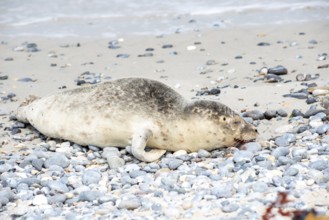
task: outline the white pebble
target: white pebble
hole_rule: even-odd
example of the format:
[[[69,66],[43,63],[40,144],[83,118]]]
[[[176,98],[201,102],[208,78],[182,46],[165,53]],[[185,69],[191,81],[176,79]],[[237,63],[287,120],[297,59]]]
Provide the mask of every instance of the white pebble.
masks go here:
[[[47,197],[46,197],[43,195],[36,195],[32,202],[33,205],[37,206],[49,204],[48,203]]]

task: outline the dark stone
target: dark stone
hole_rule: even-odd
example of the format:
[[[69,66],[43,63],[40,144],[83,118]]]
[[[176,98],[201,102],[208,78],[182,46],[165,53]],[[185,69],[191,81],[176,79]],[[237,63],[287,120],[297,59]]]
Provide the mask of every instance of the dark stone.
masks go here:
[[[221,90],[217,88],[214,88],[210,90],[209,93],[211,95],[217,95],[221,93]]]
[[[130,55],[126,54],[119,54],[115,57],[120,58],[129,58]]]
[[[282,96],[285,97],[290,97],[300,99],[306,99],[308,98],[308,94],[300,92],[295,92],[297,93],[286,94]]]
[[[268,110],[264,112],[264,116],[266,120],[267,118],[269,120],[276,117],[276,111],[274,110]]]
[[[235,55],[235,59],[240,59],[244,58],[240,55],[236,56]]]
[[[304,117],[307,118],[311,117],[312,116],[318,114],[316,113],[324,112],[324,110],[316,109],[309,109],[306,113],[305,111]]]
[[[301,111],[297,109],[293,109],[292,113],[291,114],[292,117],[300,116],[304,117],[304,115]]]
[[[243,117],[249,117],[253,119],[254,120],[260,120],[264,119],[264,117],[263,113],[259,112],[261,111],[255,110],[250,110],[252,111],[248,111],[243,114]]]
[[[256,45],[258,46],[270,46],[270,43],[265,42],[261,42]]]
[[[308,104],[312,104],[318,101],[313,97],[309,97],[308,99],[307,97],[306,103]]]
[[[110,41],[109,44],[108,48],[113,49],[119,49],[120,48],[119,43],[118,41],[114,40],[115,41]]]
[[[280,76],[273,74],[267,74],[264,76],[264,80],[267,82],[274,83],[283,81],[283,80]]]
[[[305,125],[304,126],[300,126],[297,130],[297,133],[302,133],[307,130],[309,129],[309,127]]]
[[[169,44],[166,44],[161,47],[164,49],[174,48],[173,47],[173,45]]]
[[[288,116],[287,112],[282,109],[280,109],[276,111],[277,115],[281,117],[287,117]]]
[[[286,75],[288,72],[288,70],[284,67],[280,65],[272,68],[270,68],[268,69],[268,73],[274,74],[277,75]]]

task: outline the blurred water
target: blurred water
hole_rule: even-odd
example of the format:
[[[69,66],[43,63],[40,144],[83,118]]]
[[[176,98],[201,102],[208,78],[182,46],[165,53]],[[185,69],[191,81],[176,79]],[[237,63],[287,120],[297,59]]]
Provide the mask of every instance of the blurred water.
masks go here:
[[[50,1],[44,0],[0,0],[0,36],[21,36],[30,35],[56,37],[76,36],[81,37],[112,37],[130,34],[164,34],[208,28],[226,28],[253,25],[289,23],[296,22],[329,20],[329,0],[314,1],[310,0],[247,0],[133,0],[54,0]]]

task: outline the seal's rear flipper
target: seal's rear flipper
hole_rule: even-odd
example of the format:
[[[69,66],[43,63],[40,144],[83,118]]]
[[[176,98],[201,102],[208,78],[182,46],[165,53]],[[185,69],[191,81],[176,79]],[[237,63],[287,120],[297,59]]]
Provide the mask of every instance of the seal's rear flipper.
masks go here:
[[[149,162],[155,161],[165,154],[166,150],[154,149],[148,152],[145,152],[145,150],[146,144],[149,138],[153,135],[151,130],[147,129],[141,129],[140,131],[136,132],[133,136],[132,143],[132,147],[131,149],[133,156],[142,161]]]

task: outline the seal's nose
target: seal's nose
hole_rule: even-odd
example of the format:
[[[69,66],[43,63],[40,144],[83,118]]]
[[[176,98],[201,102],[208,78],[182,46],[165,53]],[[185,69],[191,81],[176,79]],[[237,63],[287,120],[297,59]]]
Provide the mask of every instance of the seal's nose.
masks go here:
[[[254,130],[258,135],[259,133],[257,129],[256,127]]]

